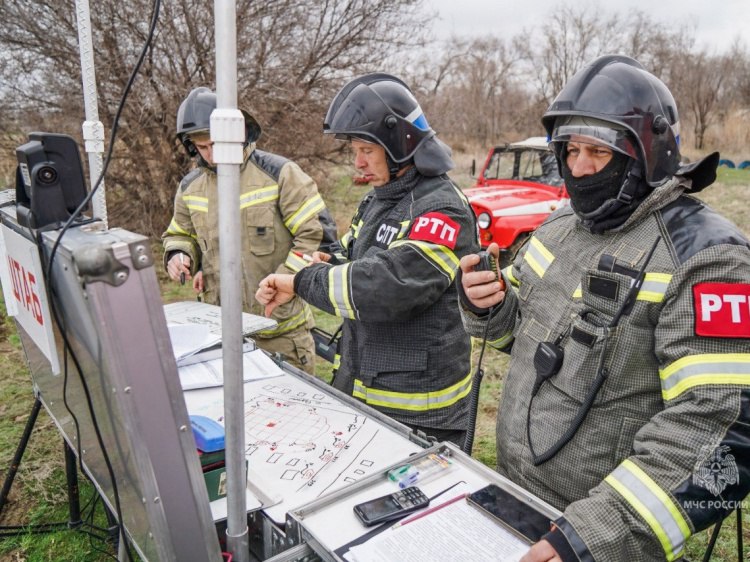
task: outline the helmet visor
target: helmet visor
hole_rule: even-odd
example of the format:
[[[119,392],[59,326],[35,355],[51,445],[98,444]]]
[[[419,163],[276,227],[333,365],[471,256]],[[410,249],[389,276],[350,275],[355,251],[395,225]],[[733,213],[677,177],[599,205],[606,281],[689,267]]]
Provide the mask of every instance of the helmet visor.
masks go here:
[[[630,134],[625,128],[613,123],[597,119],[579,116],[566,116],[557,118],[549,140],[550,143],[566,143],[570,141],[604,146],[637,160],[638,160],[638,152]]]

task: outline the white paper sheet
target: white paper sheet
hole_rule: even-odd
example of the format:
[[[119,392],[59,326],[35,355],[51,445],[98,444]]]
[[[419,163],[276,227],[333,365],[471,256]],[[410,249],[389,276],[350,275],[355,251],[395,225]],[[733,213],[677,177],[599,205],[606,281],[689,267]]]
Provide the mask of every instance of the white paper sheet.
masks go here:
[[[188,390],[212,387],[223,386],[223,361],[221,357],[210,360],[178,367],[178,373],[183,390]],[[243,353],[243,382],[275,377],[283,374],[283,370],[260,349],[253,350]]]
[[[411,562],[433,562],[437,560],[450,560],[454,562],[516,562],[530,549],[529,545],[467,503],[465,499],[446,506],[412,522],[380,534],[363,544],[352,547],[349,551],[351,560],[358,562],[393,562],[397,560],[407,560]]]

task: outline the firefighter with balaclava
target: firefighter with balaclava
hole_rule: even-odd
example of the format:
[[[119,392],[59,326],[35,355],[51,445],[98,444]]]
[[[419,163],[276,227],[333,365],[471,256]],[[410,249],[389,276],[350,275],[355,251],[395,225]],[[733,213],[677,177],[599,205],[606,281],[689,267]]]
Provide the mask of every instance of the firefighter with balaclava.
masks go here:
[[[296,294],[322,310],[342,317],[341,362],[333,382],[334,386],[412,428],[440,441],[449,440],[460,445],[466,435],[471,384],[470,340],[461,326],[455,280],[460,257],[479,249],[474,215],[465,196],[446,174],[453,166],[448,147],[438,140],[410,89],[399,78],[386,74],[371,74],[349,81],[333,99],[324,122],[324,132],[350,143],[356,168],[374,188],[363,198],[346,233],[340,238],[338,251],[322,256],[324,263],[313,264],[294,275],[272,275],[262,281],[257,297],[270,311]]]
[[[572,203],[551,215],[519,252],[499,283],[487,271],[475,271],[476,255],[461,260],[462,313],[468,333],[481,336],[488,322],[488,338],[497,349],[511,352],[497,423],[498,471],[564,512],[547,535],[526,554],[522,561],[658,561],[679,559],[688,536],[724,518],[748,494],[750,483],[750,244],[737,227],[692,196],[715,181],[718,152],[688,166],[680,165],[678,109],[668,88],[632,58],[604,55],[571,77],[542,118]]]
[[[271,273],[295,273],[307,263],[300,256],[318,250],[323,239],[336,240],[335,226],[314,181],[293,161],[255,148],[262,129],[249,113],[242,111],[245,120],[246,138],[243,163],[240,167],[240,195],[241,229],[239,233],[225,233],[241,237],[243,285],[243,311],[263,315],[263,311],[254,298],[259,281]],[[217,103],[217,95],[204,86],[191,91],[180,107],[177,116],[177,137],[190,156],[196,158],[197,166],[182,179],[176,194],[172,220],[163,236],[164,264],[172,280],[188,279],[206,303],[220,304],[218,200],[217,177],[212,155],[212,142],[210,136],[210,116]],[[275,310],[272,317],[278,322],[277,327],[253,335],[259,347],[268,351],[281,353],[288,362],[313,374],[314,358],[314,342],[309,330],[315,325],[310,308],[300,299],[296,298]]]

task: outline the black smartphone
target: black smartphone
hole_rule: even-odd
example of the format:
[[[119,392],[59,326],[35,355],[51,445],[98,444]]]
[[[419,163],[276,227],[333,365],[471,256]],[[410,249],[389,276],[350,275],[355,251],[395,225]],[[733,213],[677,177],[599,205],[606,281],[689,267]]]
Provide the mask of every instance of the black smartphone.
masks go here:
[[[355,513],[366,527],[400,518],[405,515],[429,505],[430,500],[419,488],[412,486],[391,494],[358,504],[353,507]]]
[[[531,543],[535,543],[546,533],[550,530],[550,519],[527,502],[522,501],[512,494],[494,484],[491,484],[467,496],[469,503],[488,513],[505,527],[513,531],[522,538]]]

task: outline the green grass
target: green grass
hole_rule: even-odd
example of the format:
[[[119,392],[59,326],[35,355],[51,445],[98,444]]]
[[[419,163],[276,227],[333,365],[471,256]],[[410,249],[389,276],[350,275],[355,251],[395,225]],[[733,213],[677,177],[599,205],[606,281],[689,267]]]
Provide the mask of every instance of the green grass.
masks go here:
[[[11,491],[10,500],[0,519],[0,525],[44,523],[67,520],[67,501],[61,438],[54,424],[43,408]],[[33,404],[32,388],[22,349],[13,322],[6,318],[4,307],[0,299],[0,374],[0,469],[4,477]],[[95,541],[75,529],[44,535],[30,535],[0,540],[0,562],[102,561],[111,559],[116,554],[112,547]],[[508,362],[507,356],[488,348],[483,357],[484,374],[472,456],[493,469],[496,461],[495,442],[495,420]],[[750,218],[747,201],[750,190],[750,171],[721,168],[717,183],[699,195],[707,203],[739,225],[746,235],[750,235]],[[351,186],[347,172],[333,176],[328,184],[320,188],[341,229],[347,225],[362,195],[369,189],[365,186]],[[729,562],[736,559],[735,524],[733,515],[724,525],[711,560]],[[164,302],[194,299],[192,288],[167,281],[158,264],[156,268],[162,285]],[[689,539],[686,555],[689,560],[701,560],[708,540],[710,530]],[[317,325],[331,334],[339,324],[340,319],[316,310],[315,315]],[[750,508],[743,511],[743,531],[745,546],[745,559],[750,559]],[[319,358],[316,363],[316,374],[327,382],[331,379],[331,365]],[[82,508],[94,494],[92,486],[81,477]],[[93,517],[97,526],[106,527],[106,521],[100,506]],[[154,241],[154,256],[160,256],[160,245]],[[460,185],[468,186],[470,182],[464,178]],[[478,357],[479,349],[476,344],[473,356]]]

